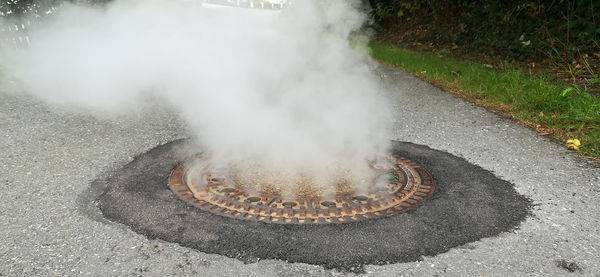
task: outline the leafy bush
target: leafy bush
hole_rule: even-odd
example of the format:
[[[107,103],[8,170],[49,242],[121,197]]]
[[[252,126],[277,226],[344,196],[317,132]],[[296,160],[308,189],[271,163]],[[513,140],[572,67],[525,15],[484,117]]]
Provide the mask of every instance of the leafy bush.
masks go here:
[[[82,2],[98,4],[109,2],[111,0],[0,0],[0,17],[10,17],[12,18],[27,15],[36,15],[41,16],[47,13],[51,8],[59,6],[63,2]]]
[[[543,1],[519,0],[492,1],[480,0],[476,1],[456,0],[370,0],[373,7],[373,17],[384,26],[420,25],[429,30],[427,40],[439,43],[456,43],[475,48],[492,48],[501,50],[507,54],[509,58],[520,59],[535,56],[543,56],[551,53],[565,55],[573,55],[581,51],[588,52],[598,48],[600,37],[600,0],[565,0]]]

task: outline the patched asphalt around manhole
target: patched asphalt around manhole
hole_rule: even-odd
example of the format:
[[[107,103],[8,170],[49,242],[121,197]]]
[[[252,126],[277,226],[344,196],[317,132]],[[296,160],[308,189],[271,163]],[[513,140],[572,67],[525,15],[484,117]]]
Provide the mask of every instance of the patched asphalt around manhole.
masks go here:
[[[425,146],[393,141],[393,154],[412,160],[427,169],[435,178],[436,190],[432,198],[408,212],[387,217],[343,224],[309,225],[283,225],[228,218],[203,211],[179,199],[168,187],[168,176],[175,167],[182,162],[184,149],[188,149],[189,140],[178,140],[155,148],[138,156],[131,162],[105,179],[94,182],[107,184],[106,190],[99,198],[99,207],[107,219],[127,225],[133,230],[152,239],[160,239],[197,249],[203,252],[219,254],[249,262],[261,259],[276,259],[320,265],[325,267],[360,272],[365,264],[383,264],[415,261],[424,256],[430,256],[445,252],[454,247],[488,237],[492,237],[515,228],[529,213],[530,201],[515,191],[513,185],[496,177],[491,173],[460,158]]]

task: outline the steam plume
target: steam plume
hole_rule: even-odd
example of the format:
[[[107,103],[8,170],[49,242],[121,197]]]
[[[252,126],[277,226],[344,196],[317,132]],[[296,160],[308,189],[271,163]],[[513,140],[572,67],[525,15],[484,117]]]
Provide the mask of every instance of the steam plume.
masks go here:
[[[77,107],[109,113],[125,113],[143,99],[151,97],[170,103],[192,127],[192,132],[218,162],[227,162],[230,157],[252,160],[271,167],[296,172],[310,172],[319,178],[333,164],[347,168],[359,179],[363,170],[357,167],[365,158],[387,146],[382,138],[386,127],[387,107],[379,95],[377,82],[364,55],[352,48],[348,36],[363,25],[366,16],[353,7],[355,1],[341,0],[306,0],[296,1],[280,12],[228,8],[212,9],[193,2],[140,0],[136,1],[117,1],[101,9],[77,5],[65,5],[51,18],[33,27],[30,34],[31,46],[17,51],[3,50],[7,70],[22,83],[26,91],[52,104]]]

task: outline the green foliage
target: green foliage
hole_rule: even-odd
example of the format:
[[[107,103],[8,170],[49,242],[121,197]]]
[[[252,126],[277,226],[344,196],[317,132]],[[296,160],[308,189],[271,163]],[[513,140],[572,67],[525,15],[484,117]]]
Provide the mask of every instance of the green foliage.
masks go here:
[[[81,2],[95,4],[101,4],[106,3],[112,0],[0,0],[0,17],[9,17],[11,18],[24,16],[29,15],[33,15],[42,16],[48,12],[51,8],[59,6],[62,2]]]
[[[443,58],[431,53],[418,53],[396,46],[379,43],[371,43],[372,56],[378,59],[418,75],[441,86],[451,92],[456,93],[481,105],[497,110],[526,124],[532,126],[540,125],[552,130],[555,138],[562,142],[568,139],[579,138],[582,142],[581,153],[591,156],[600,157],[600,98],[588,93],[583,89],[575,87],[567,87],[563,84],[557,83],[545,76],[526,74],[518,70],[510,69],[499,71],[492,70],[480,63],[463,62],[450,58]]]
[[[38,0],[40,1],[32,0],[8,0],[0,2],[0,15],[8,17],[17,17],[22,15],[35,13],[36,14],[41,13],[42,9],[51,7],[55,1],[51,0]]]
[[[563,0],[543,1],[521,0],[490,1],[482,0],[475,1],[457,0],[371,0],[374,16],[380,23],[390,25],[400,25],[410,22],[426,26],[429,31],[428,40],[439,43],[455,43],[474,48],[490,48],[502,50],[509,58],[520,59],[536,56],[544,56],[551,52],[567,55],[574,55],[579,52],[587,52],[598,47],[596,41],[600,40],[600,0]]]

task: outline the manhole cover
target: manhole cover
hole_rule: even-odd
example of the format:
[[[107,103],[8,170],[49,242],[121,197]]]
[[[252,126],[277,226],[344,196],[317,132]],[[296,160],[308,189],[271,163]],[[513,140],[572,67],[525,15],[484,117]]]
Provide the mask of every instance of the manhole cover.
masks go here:
[[[410,209],[432,196],[435,190],[433,178],[427,171],[409,160],[393,155],[376,159],[368,164],[371,171],[369,179],[358,189],[351,184],[335,184],[335,191],[327,196],[321,191],[313,189],[308,185],[301,189],[296,189],[293,195],[285,194],[272,185],[259,185],[256,180],[243,170],[235,167],[219,168],[213,166],[208,158],[200,156],[184,162],[173,171],[169,178],[169,187],[181,199],[207,212],[233,218],[283,224],[312,224],[345,223],[393,215]]]

